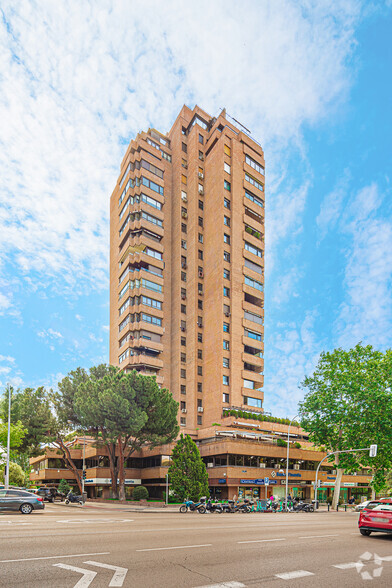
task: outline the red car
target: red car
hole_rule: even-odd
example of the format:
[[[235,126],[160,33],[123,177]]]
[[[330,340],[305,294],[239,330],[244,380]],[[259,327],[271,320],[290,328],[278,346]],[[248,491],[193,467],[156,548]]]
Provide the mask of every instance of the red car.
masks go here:
[[[368,536],[373,532],[389,533],[392,534],[392,498],[382,498],[370,502],[360,513],[358,524],[360,533],[363,535]]]

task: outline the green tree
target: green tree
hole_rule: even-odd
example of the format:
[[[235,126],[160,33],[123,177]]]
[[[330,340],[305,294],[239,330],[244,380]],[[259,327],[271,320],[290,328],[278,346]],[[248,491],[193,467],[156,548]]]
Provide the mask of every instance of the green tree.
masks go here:
[[[341,478],[344,471],[352,472],[364,466],[371,467],[373,472],[373,487],[376,492],[385,485],[385,477],[392,464],[392,420],[390,416],[392,412],[392,354],[390,350],[384,354],[368,346],[357,344],[354,348],[347,351],[339,349],[321,354],[313,375],[304,379],[302,387],[308,391],[299,406],[302,427],[309,432],[310,440],[318,446],[324,445],[327,452],[342,451],[368,447],[372,444],[378,444],[378,453],[376,458],[370,458],[367,452],[339,454],[333,459],[338,467],[332,507],[336,508],[339,498]]]
[[[66,496],[68,493],[71,489],[71,487],[65,479],[61,479],[59,484],[58,487],[58,491]]]
[[[19,448],[23,442],[23,439],[26,433],[26,430],[20,421],[15,424],[11,424],[10,431],[10,446],[11,450]],[[5,450],[7,446],[8,424],[4,424],[0,423],[0,444]]]
[[[20,487],[25,485],[25,474],[21,467],[17,464],[13,462],[10,462],[9,467],[10,467],[9,474],[9,484],[11,485]],[[4,482],[5,463],[0,468],[0,480],[3,484]]]
[[[127,374],[113,366],[109,366],[105,374],[100,378],[90,378],[80,384],[74,398],[74,406],[77,418],[83,427],[91,432],[107,447],[112,481],[112,495],[117,498],[117,477],[119,481],[119,498],[125,501],[125,460],[142,447],[153,447],[170,442],[175,439],[178,433],[177,415],[178,405],[168,390],[158,388],[155,378],[141,375],[135,370]]]
[[[180,438],[173,449],[172,454],[172,459],[169,471],[169,478],[172,492],[179,497],[180,500],[190,499],[195,501],[199,500],[201,496],[209,496],[208,479],[207,471],[204,463],[201,458],[199,450],[196,444],[189,435],[184,436],[181,434]]]

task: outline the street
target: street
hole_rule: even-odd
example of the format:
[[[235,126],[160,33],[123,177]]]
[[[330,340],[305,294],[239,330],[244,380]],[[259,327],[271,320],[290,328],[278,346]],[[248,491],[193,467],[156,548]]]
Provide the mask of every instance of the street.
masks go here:
[[[61,504],[48,504],[44,510],[25,517],[18,513],[0,513],[0,587],[54,588],[123,587],[229,587],[333,586],[355,587],[363,585],[392,586],[392,537],[383,535],[361,536],[357,529],[358,514],[353,512],[214,514],[143,511],[137,512],[129,506],[107,505],[66,506]]]

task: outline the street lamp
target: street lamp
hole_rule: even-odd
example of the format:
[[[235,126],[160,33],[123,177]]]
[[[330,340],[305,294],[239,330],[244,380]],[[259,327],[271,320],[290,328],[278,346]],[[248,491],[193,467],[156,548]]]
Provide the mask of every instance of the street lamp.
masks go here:
[[[288,492],[288,479],[289,459],[289,453],[290,433],[290,428],[293,422],[300,415],[295,415],[290,422],[289,427],[288,425],[287,444],[287,449],[286,466],[286,470],[285,491],[285,509],[287,512],[288,508],[287,502]]]
[[[10,456],[10,437],[11,415],[11,398],[12,390],[11,386],[8,386],[9,405],[8,408],[8,421],[7,444],[7,451],[6,466],[5,485],[5,489],[8,490],[9,488],[9,478]]]

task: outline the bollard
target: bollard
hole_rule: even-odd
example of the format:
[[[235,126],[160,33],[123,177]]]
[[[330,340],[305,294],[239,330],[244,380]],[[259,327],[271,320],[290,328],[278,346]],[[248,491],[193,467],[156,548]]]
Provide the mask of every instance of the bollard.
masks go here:
[[[330,510],[330,504],[328,503],[327,507],[328,505],[328,513]]]
[[[339,504],[337,504],[336,510],[338,513],[339,509]]]
[[[347,504],[343,505],[345,506],[345,512],[347,512]]]

